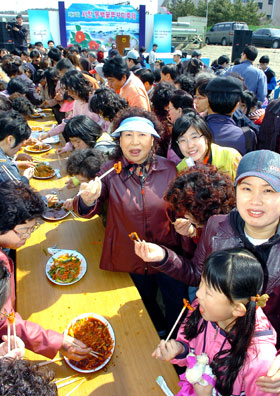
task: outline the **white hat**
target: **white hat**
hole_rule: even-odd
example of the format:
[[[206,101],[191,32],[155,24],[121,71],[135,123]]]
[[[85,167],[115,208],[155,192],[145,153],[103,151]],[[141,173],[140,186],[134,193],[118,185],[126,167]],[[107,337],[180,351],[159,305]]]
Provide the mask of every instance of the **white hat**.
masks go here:
[[[111,134],[112,137],[119,137],[122,131],[133,131],[150,134],[158,138],[160,138],[159,134],[155,131],[154,124],[148,119],[143,117],[139,117],[135,116],[136,117],[130,117],[126,119],[125,119],[121,122],[119,127],[112,133]]]
[[[182,51],[180,50],[175,50],[173,54],[173,56],[176,55],[180,55],[178,56],[182,57]]]

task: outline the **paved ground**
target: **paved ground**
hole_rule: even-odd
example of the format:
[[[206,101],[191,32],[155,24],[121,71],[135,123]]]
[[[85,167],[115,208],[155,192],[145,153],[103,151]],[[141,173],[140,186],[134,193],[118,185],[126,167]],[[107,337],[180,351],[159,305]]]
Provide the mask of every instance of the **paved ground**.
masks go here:
[[[263,55],[268,55],[270,59],[270,64],[271,68],[275,71],[277,78],[280,79],[280,49],[264,48],[258,48],[258,52],[259,52],[257,59],[257,61],[253,64],[257,65],[258,63],[259,58]],[[217,58],[222,55],[228,55],[231,60],[231,55],[232,47],[230,46],[211,45],[207,45],[201,49],[202,55],[202,57],[209,57],[210,59],[210,63]]]

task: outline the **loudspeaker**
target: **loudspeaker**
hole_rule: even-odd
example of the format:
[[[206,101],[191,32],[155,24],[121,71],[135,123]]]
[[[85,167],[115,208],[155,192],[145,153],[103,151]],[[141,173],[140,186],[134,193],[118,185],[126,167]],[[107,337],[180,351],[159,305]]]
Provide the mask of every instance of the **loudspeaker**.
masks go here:
[[[0,48],[5,48],[10,51],[14,49],[14,45],[13,40],[11,36],[11,34],[8,30],[6,26],[7,25],[6,22],[0,22]]]
[[[243,51],[245,47],[251,45],[252,43],[252,31],[250,30],[235,30],[234,33],[234,38],[232,48],[231,62],[232,61],[233,63],[235,59],[240,58]]]

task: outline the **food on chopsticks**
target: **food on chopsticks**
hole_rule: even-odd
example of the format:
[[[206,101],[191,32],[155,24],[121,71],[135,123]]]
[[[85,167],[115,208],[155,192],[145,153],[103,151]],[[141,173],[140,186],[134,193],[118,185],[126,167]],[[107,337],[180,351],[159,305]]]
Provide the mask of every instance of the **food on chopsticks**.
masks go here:
[[[133,232],[129,234],[129,238],[133,241],[136,241],[141,242],[141,241],[137,233],[135,232]]]
[[[33,133],[34,132],[42,132],[43,131],[43,127],[39,126],[32,126],[30,127]]]
[[[78,277],[81,271],[81,266],[82,260],[72,254],[65,253],[57,258],[53,258],[53,263],[48,272],[49,276],[54,280],[59,283],[69,283],[75,281]]]
[[[96,368],[103,364],[113,353],[114,342],[107,327],[103,322],[98,319],[91,317],[84,317],[86,318],[79,319],[73,324],[69,327],[68,331],[68,335],[78,339],[89,347],[91,347],[94,352],[96,352],[96,356],[88,355],[88,357],[80,361],[76,361],[70,360],[71,364],[80,369],[85,370],[91,370]]]
[[[55,173],[54,169],[50,166],[47,165],[43,163],[38,163],[35,167],[34,172],[34,176],[40,178],[50,178],[54,176],[55,174]]]

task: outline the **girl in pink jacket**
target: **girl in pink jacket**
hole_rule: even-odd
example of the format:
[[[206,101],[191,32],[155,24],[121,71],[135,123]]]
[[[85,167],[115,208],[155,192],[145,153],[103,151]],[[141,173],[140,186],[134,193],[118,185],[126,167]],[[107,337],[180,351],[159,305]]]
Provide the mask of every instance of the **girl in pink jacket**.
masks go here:
[[[179,330],[177,339],[166,342],[162,340],[152,355],[158,359],[170,361],[175,364],[188,367],[190,361],[187,357],[188,353],[192,352],[196,355],[207,354],[215,380],[209,380],[209,384],[205,386],[198,383],[192,384],[186,379],[185,373],[180,376],[180,390],[177,396],[195,395],[212,396],[210,395],[237,396],[245,395],[252,396],[262,396],[271,394],[261,391],[256,384],[256,379],[261,376],[266,375],[276,355],[276,334],[260,307],[265,305],[267,295],[258,296],[262,289],[264,277],[262,267],[253,254],[244,249],[235,248],[212,253],[206,261],[197,293],[197,299],[193,305],[195,309],[188,317]]]

